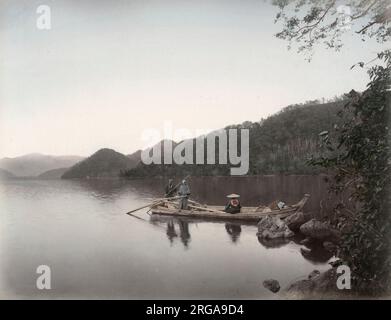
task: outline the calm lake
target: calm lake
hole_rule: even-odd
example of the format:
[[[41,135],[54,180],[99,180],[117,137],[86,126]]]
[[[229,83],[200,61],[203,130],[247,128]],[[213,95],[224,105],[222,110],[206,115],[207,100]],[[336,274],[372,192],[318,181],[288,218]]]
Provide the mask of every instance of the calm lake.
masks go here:
[[[257,226],[148,216],[144,209],[135,214],[146,220],[133,218],[123,213],[149,202],[148,197],[161,197],[165,181],[157,179],[148,181],[94,180],[75,181],[53,180],[10,180],[0,182],[0,298],[174,298],[230,298],[234,299],[251,298],[271,298],[276,297],[262,286],[262,281],[269,278],[277,279],[283,288],[294,280],[306,277],[313,269],[324,270],[330,267],[327,263],[333,257],[316,247],[310,255],[302,255],[301,237],[285,241],[261,243],[256,236]],[[311,199],[304,209],[322,215],[328,204],[319,205],[321,198],[327,196],[326,185],[322,176],[264,176],[260,177],[231,177],[193,178],[189,181],[193,199],[208,204],[224,204],[226,194],[234,192],[242,195],[242,205],[266,204],[277,199],[290,203],[298,202],[305,193],[311,193]],[[48,265],[51,269],[51,290],[40,290],[36,289],[37,269],[38,265]]]

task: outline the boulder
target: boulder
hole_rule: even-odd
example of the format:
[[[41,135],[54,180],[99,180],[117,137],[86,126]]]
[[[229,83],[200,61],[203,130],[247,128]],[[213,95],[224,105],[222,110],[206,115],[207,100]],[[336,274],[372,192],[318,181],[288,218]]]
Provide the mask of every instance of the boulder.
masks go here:
[[[321,274],[319,270],[314,270],[308,275],[308,279],[311,280],[312,280],[320,276],[320,274]]]
[[[295,212],[295,213],[287,217],[284,221],[286,223],[290,230],[294,231],[298,231],[300,228],[300,226],[307,222],[309,219],[309,217],[303,214],[305,213],[301,212]]]
[[[315,282],[312,280],[306,279],[304,280],[299,280],[290,284],[286,290],[288,293],[293,294],[297,294],[306,296],[312,293],[312,292],[315,287]]]
[[[274,293],[277,293],[280,289],[280,285],[278,281],[274,279],[270,279],[263,281],[263,286],[269,290]]]
[[[320,246],[309,249],[305,248],[300,248],[300,251],[303,257],[308,260],[315,263],[326,263],[333,255],[334,254],[326,250],[321,246]]]
[[[315,239],[322,241],[326,241],[327,240],[333,242],[338,242],[340,237],[340,236],[339,232],[331,227],[325,223],[315,219],[312,219],[300,226],[300,232],[306,236],[307,237]]]
[[[336,287],[336,285],[338,274],[336,273],[336,269],[332,268],[322,273],[317,270],[312,271],[309,275],[308,279],[296,281],[292,283],[284,290],[284,294],[287,295],[287,298],[332,298],[339,297],[343,292]]]
[[[338,293],[342,293],[340,292],[342,291],[337,288],[337,281],[339,274],[337,273],[335,268],[332,268],[324,272],[320,273],[320,275],[314,279],[313,280],[315,283],[315,287],[317,291],[317,292],[326,293],[332,293],[330,292]]]
[[[337,246],[333,243],[329,241],[325,241],[324,243],[323,241],[323,245],[324,249],[328,251],[333,253],[336,252],[337,248]]]
[[[283,221],[279,218],[275,216],[271,216],[267,215],[268,216],[263,217],[258,224],[258,231],[257,236],[262,239],[267,239],[288,238],[294,236],[294,234]]]
[[[310,239],[310,238],[306,238],[302,240],[301,239],[300,244],[305,245],[306,245],[310,244],[313,240]]]
[[[291,238],[285,238],[267,239],[263,238],[259,236],[257,237],[259,242],[259,243],[265,247],[266,248],[279,248],[284,246],[291,242],[289,239]]]

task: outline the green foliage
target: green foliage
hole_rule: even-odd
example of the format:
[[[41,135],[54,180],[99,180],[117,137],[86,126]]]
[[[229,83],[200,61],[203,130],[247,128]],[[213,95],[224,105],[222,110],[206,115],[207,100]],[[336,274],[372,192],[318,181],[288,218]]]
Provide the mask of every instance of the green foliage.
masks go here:
[[[334,130],[321,132],[320,136],[323,141],[323,146],[327,154],[314,156],[309,163],[335,172],[334,181],[331,189],[337,193],[350,192],[357,203],[357,212],[350,212],[342,203],[335,209],[340,212],[349,211],[351,222],[345,230],[339,255],[351,268],[355,290],[377,293],[388,289],[390,282],[390,231],[391,227],[390,216],[390,167],[391,163],[389,146],[390,140],[389,132],[390,86],[390,50],[384,50],[367,63],[361,61],[352,66],[364,67],[375,60],[380,63],[369,70],[370,82],[366,91],[361,94],[351,90],[349,102],[340,114],[342,125],[336,125]],[[274,0],[273,3],[280,9],[275,20],[283,23],[283,30],[275,36],[289,42],[289,48],[294,43],[299,44],[298,51],[312,54],[315,45],[324,44],[328,48],[340,49],[343,44],[341,37],[344,32],[351,31],[363,41],[373,38],[380,43],[387,43],[391,36],[391,2],[387,0],[348,0],[341,9],[340,2],[333,0]],[[345,16],[339,14],[343,11]]]
[[[380,42],[385,42],[389,40],[391,35],[391,29],[389,25],[391,18],[390,0],[349,0],[342,3],[335,0],[273,0],[272,3],[280,9],[276,17],[276,22],[281,22],[283,25],[283,30],[275,35],[279,38],[289,41],[289,49],[295,42],[298,46],[298,51],[308,53],[308,59],[311,59],[313,48],[318,44],[338,50],[343,46],[342,35],[347,32],[351,34],[359,36],[364,41],[369,38],[373,38]]]
[[[346,120],[338,129],[337,144],[334,143],[327,132],[322,135],[324,146],[333,152],[333,156],[314,158],[309,163],[331,169],[335,171],[333,190],[338,193],[350,188],[352,197],[357,201],[359,209],[355,212],[349,212],[353,221],[350,230],[344,235],[341,247],[340,256],[351,268],[354,283],[357,290],[373,293],[388,290],[390,283],[390,238],[391,234],[390,195],[391,170],[389,122],[390,118],[390,95],[391,51],[385,51],[378,56],[385,61],[385,66],[376,66],[370,69],[369,73],[371,81],[366,91],[361,94],[354,91],[350,93],[350,102],[344,107],[354,116]],[[337,209],[341,212],[350,211],[341,204]]]
[[[334,123],[339,122],[337,114],[343,105],[343,101],[339,101],[322,104],[312,102],[302,105],[293,105],[287,107],[277,114],[270,117],[254,125],[250,131],[250,174],[294,173],[300,173],[305,174],[321,172],[308,166],[306,162],[311,155],[316,154],[320,151],[318,146],[319,138],[317,134],[320,130],[331,130]]]
[[[318,130],[331,130],[334,123],[338,122],[337,112],[343,108],[343,100],[336,101],[322,104],[316,101],[311,101],[305,104],[289,106],[276,114],[258,122],[246,122],[240,125],[231,125],[224,129],[234,128],[239,129],[244,128],[249,129],[249,147],[250,151],[249,168],[248,175],[282,173],[293,173],[297,174],[316,173],[323,170],[309,166],[306,162],[310,156],[319,152],[319,138],[317,134]],[[177,175],[184,176],[188,174],[193,175],[205,176],[230,175],[230,165],[191,164],[183,165],[161,165],[155,164],[147,165],[140,163],[136,168],[128,170],[122,172],[122,176],[132,178],[138,177],[173,176]],[[218,159],[218,143],[216,143],[216,159]],[[195,150],[195,141],[193,140],[193,150]],[[206,157],[206,140],[204,153]],[[240,144],[237,148],[240,152]],[[195,159],[195,153],[192,158]]]

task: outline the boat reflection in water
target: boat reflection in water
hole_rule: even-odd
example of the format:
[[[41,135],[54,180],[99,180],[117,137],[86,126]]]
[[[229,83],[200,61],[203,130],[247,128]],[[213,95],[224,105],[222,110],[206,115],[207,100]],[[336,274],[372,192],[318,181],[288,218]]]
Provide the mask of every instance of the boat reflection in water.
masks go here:
[[[294,245],[304,258],[309,261],[316,264],[322,263],[326,263],[332,258],[333,254],[323,248],[321,244],[317,242],[301,243],[305,238],[303,235],[297,234],[294,237],[285,239],[284,238],[274,239],[264,239],[257,237],[260,245],[267,249],[277,249],[289,245]],[[191,237],[189,225],[192,224],[205,223],[224,224],[221,222],[213,221],[215,222],[206,221],[183,217],[170,217],[166,216],[152,215],[149,222],[164,228],[166,232],[166,235],[171,245],[174,245],[175,238],[179,238],[185,249],[188,249],[191,241]],[[234,244],[238,244],[242,231],[242,225],[249,225],[246,223],[234,222],[236,223],[225,223],[224,226],[231,242]],[[253,237],[256,237],[255,232]]]
[[[153,216],[150,221],[152,224],[157,225],[166,224],[166,234],[169,241],[171,245],[173,245],[175,238],[179,238],[183,244],[185,248],[189,248],[188,247],[191,240],[191,235],[189,229],[189,222],[184,219],[170,218],[163,218]]]
[[[331,266],[320,262],[315,249],[304,258],[300,251],[308,245],[294,243],[293,239],[277,248],[272,248],[269,243],[260,243],[256,236],[257,228],[256,224],[228,221],[208,221],[193,218],[149,217],[146,210],[134,213],[139,219],[123,214],[131,209],[147,205],[151,198],[160,197],[166,181],[153,179],[132,181],[93,179],[87,180],[31,180],[16,179],[0,182],[0,201],[2,208],[0,228],[0,295],[13,299],[90,299],[269,299],[275,296],[255,279],[276,278],[282,286],[287,286],[292,280],[309,274],[315,268],[320,271],[327,270]],[[224,205],[226,194],[243,191],[248,199],[241,202],[249,206],[258,203],[269,203],[270,199],[280,198],[289,203],[295,203],[305,191],[312,194],[306,211],[316,211],[317,201],[325,192],[320,177],[304,177],[198,178],[191,181],[192,192],[198,196],[197,202]],[[55,290],[37,291],[33,275],[37,267],[43,263],[49,265],[55,272]]]
[[[233,243],[237,243],[238,240],[240,236],[242,230],[240,224],[226,223],[225,226],[225,228]]]
[[[178,237],[178,235],[175,228],[174,222],[175,221],[171,220],[167,222],[167,229],[166,234],[171,244],[172,245],[174,241],[174,238]]]
[[[151,224],[160,226],[165,225],[166,234],[169,241],[172,246],[174,244],[175,238],[179,238],[185,248],[188,248],[191,240],[191,237],[189,225],[192,224],[196,224],[204,222],[207,223],[214,223],[223,224],[220,222],[215,222],[205,221],[180,217],[171,217],[155,215],[152,215],[150,219]],[[239,240],[242,228],[240,223],[225,223],[225,229],[232,243],[236,244]]]
[[[177,222],[179,227],[180,237],[181,241],[184,245],[187,248],[191,238],[189,230],[189,223],[182,220],[178,220]]]

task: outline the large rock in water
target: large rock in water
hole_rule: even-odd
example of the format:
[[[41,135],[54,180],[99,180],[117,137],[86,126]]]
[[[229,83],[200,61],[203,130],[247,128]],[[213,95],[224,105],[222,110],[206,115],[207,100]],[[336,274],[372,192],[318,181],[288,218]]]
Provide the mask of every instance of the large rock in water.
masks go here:
[[[275,216],[271,216],[267,215],[268,216],[263,217],[258,224],[258,231],[257,236],[263,239],[267,239],[288,238],[294,236],[294,234],[283,221],[279,218]]]
[[[307,279],[299,280],[292,283],[284,290],[284,294],[286,298],[334,298],[344,294],[345,293],[338,289],[336,285],[338,276],[334,267],[330,269],[321,273],[317,270],[312,271],[309,275]]]
[[[290,296],[294,297],[295,296],[307,296],[311,294],[315,287],[315,283],[313,280],[307,279],[303,279],[305,280],[299,280],[290,284],[288,288],[286,289],[286,293]]]
[[[279,291],[280,289],[280,285],[278,281],[274,279],[269,279],[264,281],[263,282],[263,286],[268,289],[272,292],[275,293]]]
[[[301,225],[300,230],[301,233],[310,238],[311,238],[323,241],[328,240],[334,242],[338,242],[340,237],[340,233],[339,232],[328,225],[320,221],[315,219],[311,219],[311,220]]]
[[[295,231],[300,229],[300,226],[307,222],[309,219],[309,217],[305,215],[304,214],[303,212],[299,211],[300,212],[296,212],[286,218],[285,218],[284,222],[286,223],[290,230]]]

